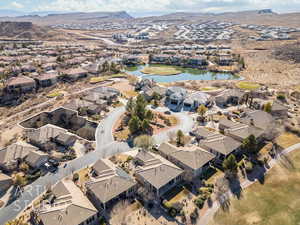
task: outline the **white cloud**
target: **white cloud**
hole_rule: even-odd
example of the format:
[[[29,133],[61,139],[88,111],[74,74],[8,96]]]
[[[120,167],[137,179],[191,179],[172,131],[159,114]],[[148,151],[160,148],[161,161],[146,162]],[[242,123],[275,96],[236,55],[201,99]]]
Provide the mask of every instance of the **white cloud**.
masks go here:
[[[18,9],[24,8],[24,4],[23,6],[22,4],[15,1],[11,3],[11,6]]]
[[[41,2],[35,10],[45,10],[68,11],[120,11],[122,10],[134,12],[153,11],[189,11],[208,12],[231,11],[246,10],[267,8],[271,8],[279,10],[295,10],[300,9],[300,0],[290,0],[286,1],[282,0],[49,0]]]

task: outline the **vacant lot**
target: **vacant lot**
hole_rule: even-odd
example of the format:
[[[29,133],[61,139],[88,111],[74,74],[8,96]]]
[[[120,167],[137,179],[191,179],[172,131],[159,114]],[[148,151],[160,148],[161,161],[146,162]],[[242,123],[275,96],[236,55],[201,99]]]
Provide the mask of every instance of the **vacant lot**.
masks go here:
[[[241,200],[235,199],[231,201],[230,211],[226,212],[219,210],[212,221],[211,225],[248,225],[252,224],[267,225],[295,225],[300,223],[300,149],[291,153],[289,156],[291,162],[287,168],[287,163],[281,163],[275,166],[266,177],[266,182],[262,185],[259,183],[254,184],[245,190],[242,194]]]
[[[145,74],[158,75],[174,75],[182,73],[182,70],[181,70],[177,68],[172,66],[158,65],[151,65],[153,66],[149,66],[142,69],[141,72]]]
[[[298,143],[300,143],[300,138],[297,136],[293,134],[289,133],[286,132],[286,133],[281,134],[280,136],[276,138],[276,143],[282,147],[283,148],[287,148]]]

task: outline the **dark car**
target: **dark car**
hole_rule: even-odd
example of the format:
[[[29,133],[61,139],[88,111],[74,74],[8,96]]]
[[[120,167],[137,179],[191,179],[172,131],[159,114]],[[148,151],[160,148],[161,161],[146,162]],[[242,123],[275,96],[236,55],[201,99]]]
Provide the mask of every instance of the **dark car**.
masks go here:
[[[54,167],[58,167],[59,166],[59,162],[57,160],[53,159],[50,159],[48,160],[50,164],[51,163]]]
[[[169,111],[165,111],[164,114],[171,115],[171,112]]]

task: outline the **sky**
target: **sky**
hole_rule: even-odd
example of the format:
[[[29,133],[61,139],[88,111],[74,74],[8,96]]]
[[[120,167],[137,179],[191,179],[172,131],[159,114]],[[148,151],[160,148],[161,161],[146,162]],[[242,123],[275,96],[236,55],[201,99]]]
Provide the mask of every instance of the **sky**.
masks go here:
[[[270,8],[277,12],[293,12],[300,11],[300,0],[0,0],[0,9],[8,9],[28,12],[39,11],[78,11],[82,12],[103,11],[123,11],[139,13],[162,12],[178,12],[182,11],[203,12],[213,12],[217,13],[220,12],[237,11]]]

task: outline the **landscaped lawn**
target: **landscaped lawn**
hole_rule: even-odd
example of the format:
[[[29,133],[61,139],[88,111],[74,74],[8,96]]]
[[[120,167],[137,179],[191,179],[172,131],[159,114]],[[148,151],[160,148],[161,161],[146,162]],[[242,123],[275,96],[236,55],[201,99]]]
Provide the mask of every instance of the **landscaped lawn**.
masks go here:
[[[289,157],[292,161],[293,169],[288,169],[282,165],[278,164],[274,167],[266,177],[263,185],[257,182],[243,191],[241,200],[233,199],[231,200],[230,209],[226,212],[219,210],[214,217],[214,220],[209,224],[214,225],[248,225],[252,224],[267,225],[293,225],[300,224],[300,149],[290,153]]]
[[[49,98],[53,98],[64,95],[60,92],[58,91],[54,91],[50,93],[46,96]]]
[[[92,77],[89,82],[91,83],[89,84],[95,84],[101,82],[102,82],[108,79],[110,77],[105,76],[101,76],[99,77]]]
[[[201,89],[200,87],[200,91],[211,91],[218,90],[218,88],[216,87],[202,87]]]
[[[241,81],[237,83],[236,86],[241,89],[254,90],[260,88],[260,85],[258,83],[245,81]]]
[[[297,136],[293,134],[289,133],[283,133],[283,134],[276,138],[276,143],[282,147],[285,148],[287,148],[295,144],[300,143],[300,138]]]
[[[116,74],[111,75],[107,76],[104,76],[92,77],[89,82],[91,83],[89,84],[94,84],[108,80],[114,78],[123,77],[127,77],[127,74],[123,73],[118,73]]]
[[[182,70],[181,70],[177,68],[172,66],[158,65],[154,65],[146,67],[145,67],[140,71],[145,74],[158,75],[174,75],[182,73]]]

